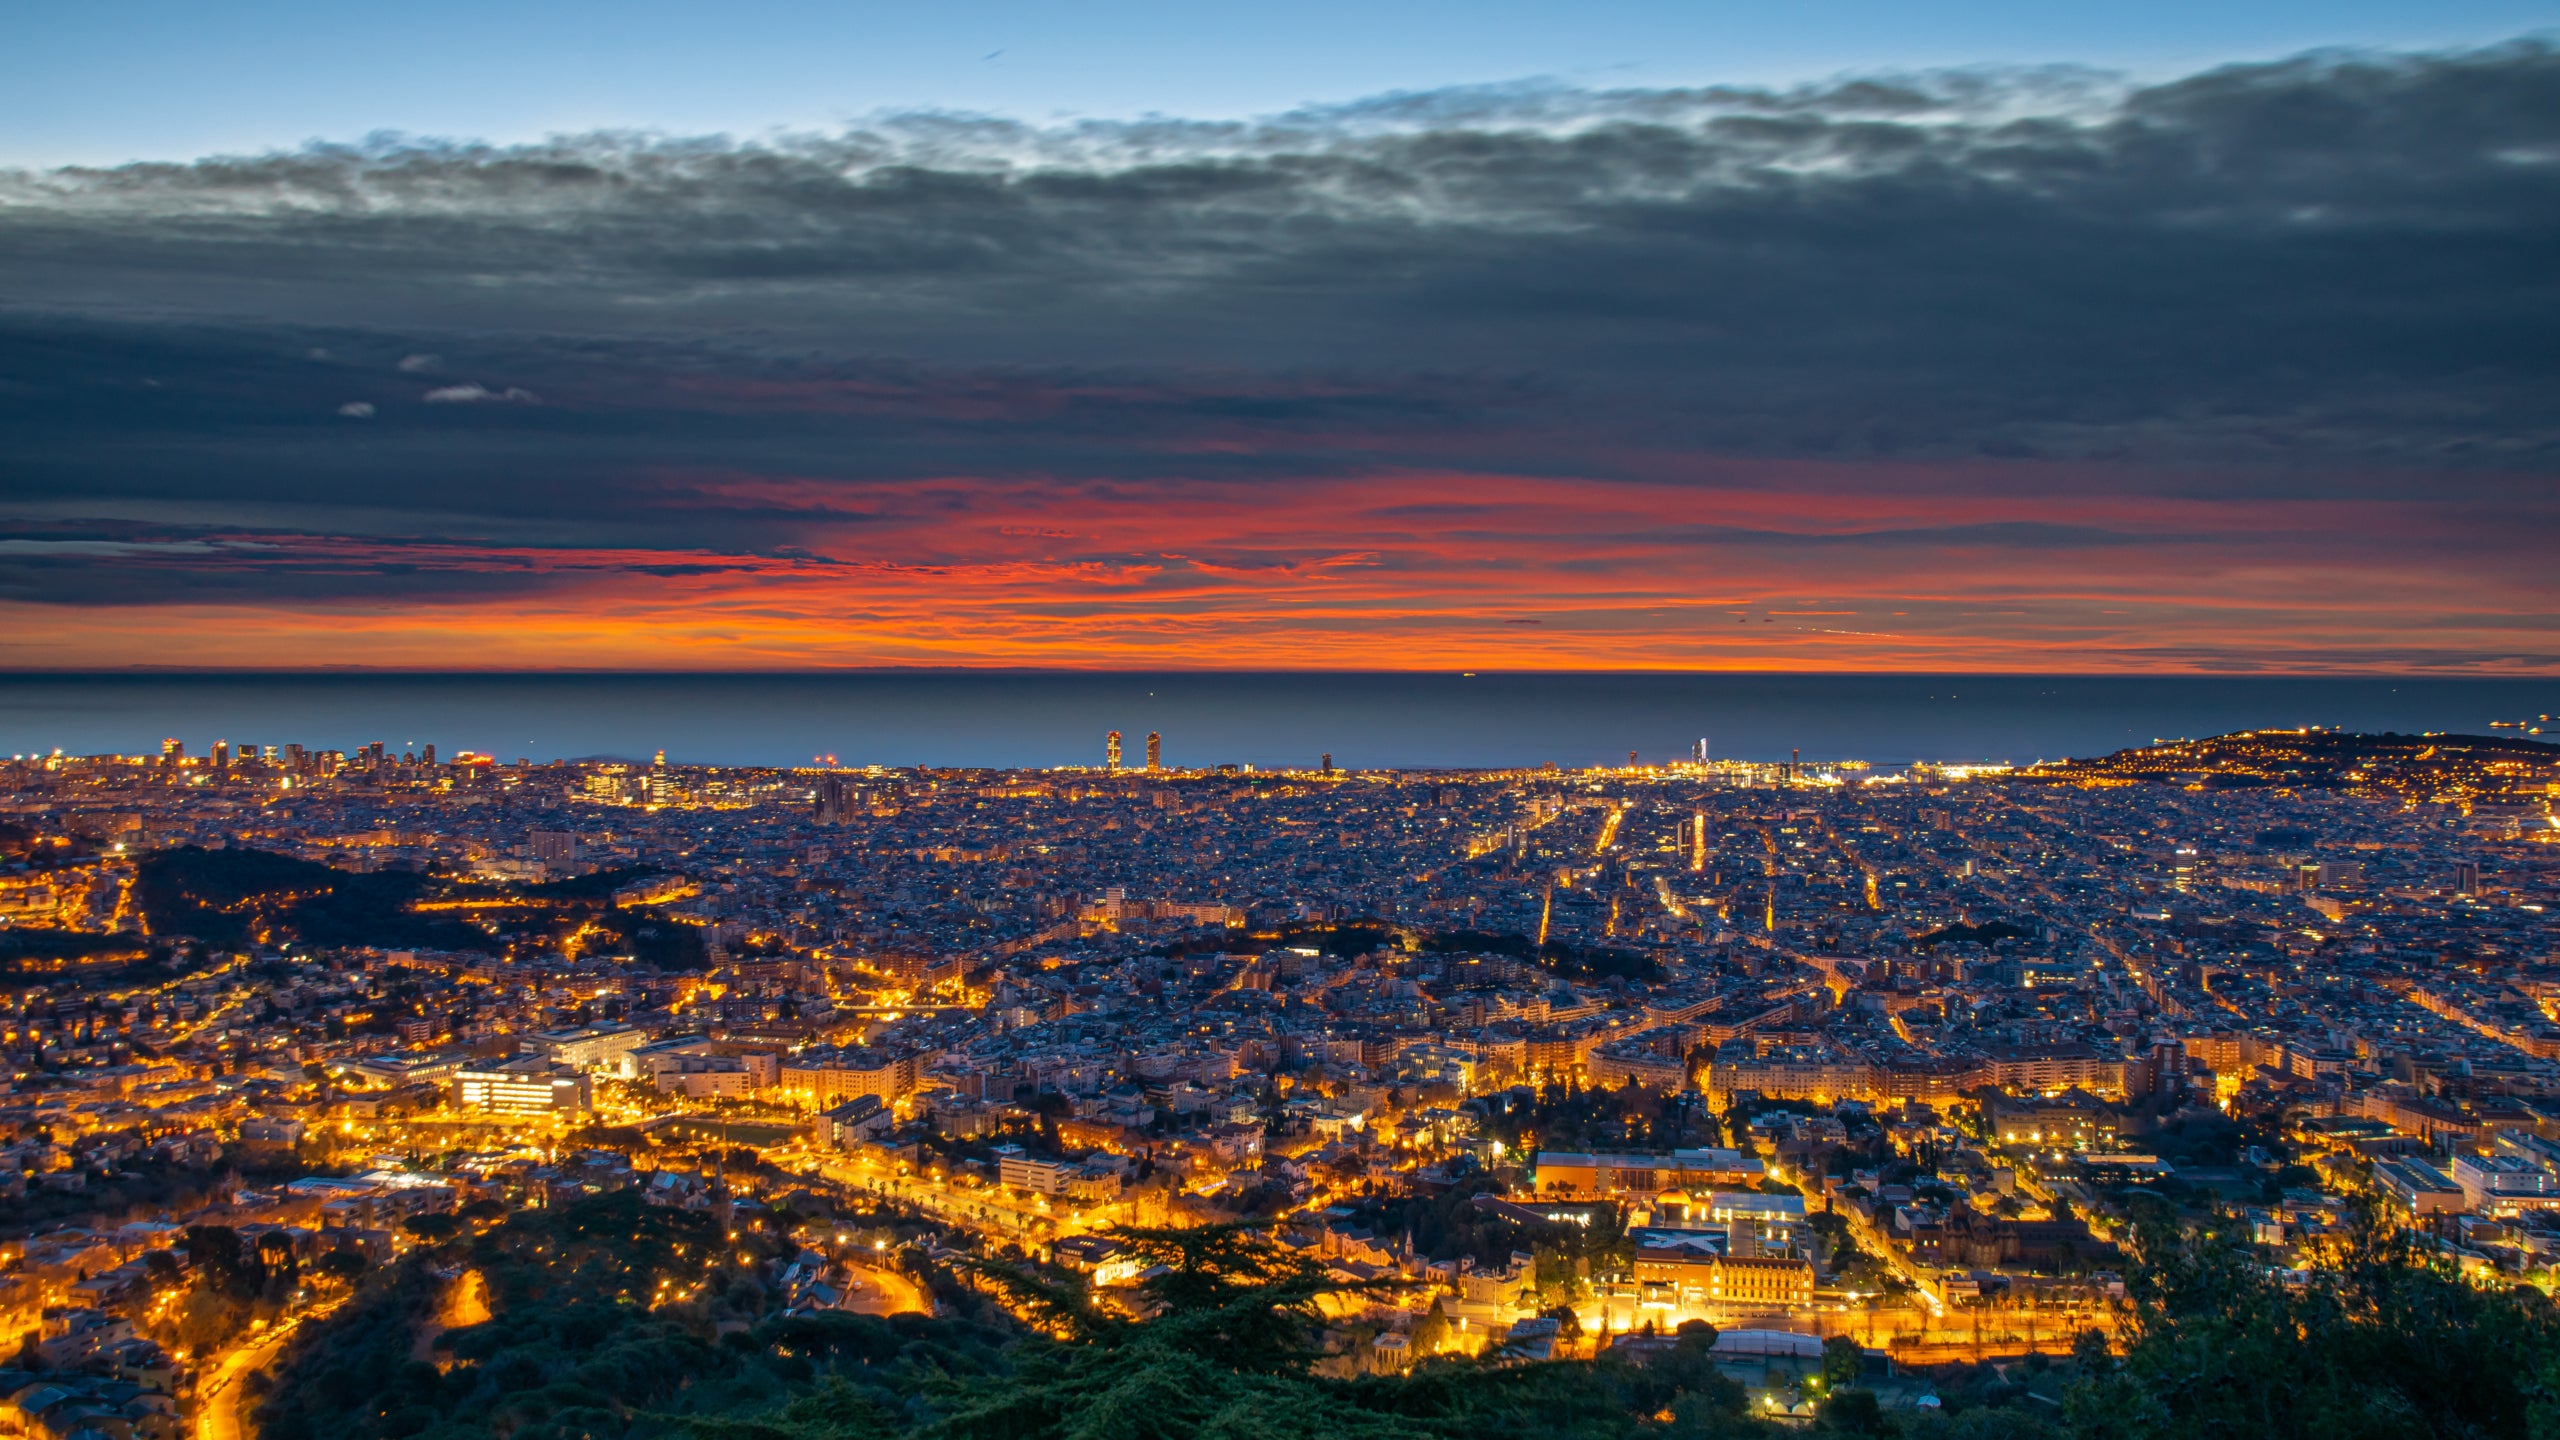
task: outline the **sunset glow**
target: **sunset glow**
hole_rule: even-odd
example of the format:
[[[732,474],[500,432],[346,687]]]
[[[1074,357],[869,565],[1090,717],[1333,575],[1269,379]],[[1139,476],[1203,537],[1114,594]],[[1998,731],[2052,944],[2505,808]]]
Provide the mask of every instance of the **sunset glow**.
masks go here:
[[[0,667],[744,668],[905,666],[2550,673],[2559,669],[2543,224],[2557,172],[2515,160],[2559,142],[2542,95],[2560,59],[2524,44],[2457,54],[2253,63],[2162,83],[1985,74],[1770,90],[1536,90],[1340,106],[1266,122],[1031,125],[892,114],[843,132],[681,140],[610,131],[490,148],[401,139],[183,164],[0,172],[0,232],[31,308],[0,309]]]
[[[134,576],[170,598],[85,608],[0,605],[13,661],[39,667],[172,663],[218,664],[652,668],[954,664],[1195,667],[1916,669],[2346,669],[2423,665],[2450,651],[2481,671],[2542,667],[2554,595],[2535,546],[2478,547],[2473,516],[2389,498],[2268,499],[2134,493],[2144,477],[2007,463],[1967,467],[1724,465],[1706,486],[1410,471],[1267,487],[1192,483],[1149,488],[947,479],[895,486],[731,477],[647,484],[627,502],[678,524],[689,511],[749,508],[785,515],[798,543],[764,550],[562,546],[228,531],[175,540],[17,540],[10,558]],[[261,588],[304,592],[300,603],[227,595]],[[376,578],[404,593],[392,604],[360,593]]]

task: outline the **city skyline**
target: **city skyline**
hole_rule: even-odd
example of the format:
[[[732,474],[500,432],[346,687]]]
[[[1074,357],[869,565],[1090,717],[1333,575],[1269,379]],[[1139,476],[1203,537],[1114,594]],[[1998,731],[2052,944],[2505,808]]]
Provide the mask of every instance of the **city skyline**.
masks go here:
[[[2457,1247],[2464,1268],[2395,1261],[2451,1299],[2532,1316],[2560,1274],[2560,990],[2550,978],[2559,746],[2522,734],[2426,736],[2276,728],[2032,768],[1720,760],[1449,770],[1136,766],[1118,744],[1067,769],[731,767],[276,744],[0,759],[0,1037],[19,1078],[0,1115],[0,1222],[37,1225],[0,1258],[0,1321],[31,1333],[9,1401],[183,1418],[199,1433],[373,1433],[391,1409],[343,1378],[364,1335],[405,1356],[432,1314],[462,1360],[422,1405],[461,1435],[496,1434],[525,1377],[567,1371],[603,1313],[700,1339],[723,1373],[777,1364],[774,1386],[705,1407],[754,1417],[811,1390],[792,1347],[898,1314],[900,1354],[994,1326],[1003,1357],[1082,1365],[1111,1348],[1045,1328],[1063,1294],[1098,1314],[1165,1326],[1143,1272],[1169,1226],[1353,1297],[1318,1326],[1310,1396],[1395,1386],[1422,1359],[1579,1388],[1597,1435],[1656,1435],[1660,1400],[1614,1397],[1603,1382],[1699,1352],[1686,1399],[1747,1435],[1769,1414],[1858,1434],[1852,1390],[1922,1440],[1946,1408],[2041,1408],[1993,1376],[2020,1360],[2084,1402],[2101,1350],[2146,1364],[2157,1224],[2224,1247],[2236,1284],[2326,1295],[2345,1243]],[[2483,1383],[2429,1404],[2495,1419],[2550,1344],[2521,1326]],[[308,1265],[289,1293],[221,1264],[232,1243]],[[979,1258],[1055,1288],[969,1291]],[[537,1286],[520,1275],[569,1232],[581,1258]],[[678,1353],[665,1376],[587,1385],[684,1385],[714,1362]],[[2386,1365],[2352,1383],[2395,1396],[2410,1384]],[[633,1285],[600,1252],[671,1272]]]
[[[124,0],[0,14],[0,1435],[85,1440],[1545,1440],[2081,1440],[2560,1435],[2560,589],[2560,0],[2174,0],[2139,8],[1893,0],[1315,0],[1287,9],[1008,0],[234,7]]]

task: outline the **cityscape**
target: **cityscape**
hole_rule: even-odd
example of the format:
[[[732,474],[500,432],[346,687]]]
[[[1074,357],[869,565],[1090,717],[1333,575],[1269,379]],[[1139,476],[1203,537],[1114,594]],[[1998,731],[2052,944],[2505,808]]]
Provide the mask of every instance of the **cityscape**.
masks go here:
[[[447,0],[431,8],[121,0],[0,7],[0,1440],[2560,1440],[2560,0],[2062,5],[1973,0],[1299,0],[1286,6],[991,0]]]
[[[2070,1349],[2123,1323],[2132,1230],[2146,1212],[2233,1214],[2261,1265],[2310,1267],[2368,1214],[2388,1214],[2470,1281],[2550,1288],[2560,1275],[2559,746],[2521,736],[2382,737],[2286,729],[2031,768],[1687,759],[1610,768],[1390,772],[1169,764],[1166,736],[1098,736],[1093,765],[1033,770],[716,767],[172,738],[155,755],[17,756],[0,769],[0,953],[9,959],[5,1321],[39,1386],[12,1399],[31,1434],[74,1414],[153,1436],[248,1434],[254,1378],[382,1273],[509,1214],[625,1199],[731,1228],[788,1217],[801,1232],[654,1301],[720,1317],[998,1313],[1037,1328],[1045,1303],[990,1277],[997,1260],[1136,1312],[1148,1255],[1126,1233],[1245,1225],[1341,1288],[1320,1312],[1331,1371],[1396,1374],[1441,1355],[1520,1364],[1629,1352],[1702,1321],[1752,1413],[1812,1417],[1827,1364],[1848,1353],[1888,1404],[1939,1406],[1941,1375]],[[2353,753],[2301,784],[2265,772],[2308,749]],[[439,1307],[487,1312],[460,1271]]]

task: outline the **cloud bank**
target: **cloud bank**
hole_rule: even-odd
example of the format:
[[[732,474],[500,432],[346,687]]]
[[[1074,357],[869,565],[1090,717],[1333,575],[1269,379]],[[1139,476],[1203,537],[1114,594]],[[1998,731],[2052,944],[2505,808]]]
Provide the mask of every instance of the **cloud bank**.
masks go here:
[[[933,114],[762,142],[597,134],[508,149],[395,138],[185,164],[0,174],[0,537],[0,664],[275,663],[714,665],[924,663],[2551,669],[2560,367],[2560,55],[2527,43],[2445,56],[2320,55],[2142,87],[2075,71],[1865,79],[1796,91],[1493,89],[1401,96],[1244,123],[1025,125]]]

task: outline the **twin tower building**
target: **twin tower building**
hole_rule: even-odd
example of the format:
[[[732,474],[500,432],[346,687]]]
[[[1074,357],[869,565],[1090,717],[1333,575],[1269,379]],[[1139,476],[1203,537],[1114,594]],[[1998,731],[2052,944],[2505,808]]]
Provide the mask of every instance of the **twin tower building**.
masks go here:
[[[1124,769],[1123,752],[1123,738],[1121,732],[1114,730],[1107,733],[1105,748],[1106,769],[1117,774]],[[1161,773],[1161,736],[1156,732],[1149,732],[1145,744],[1145,770],[1149,773]]]
[[[1122,732],[1108,731],[1105,740],[1105,762],[1107,771],[1114,774],[1123,773],[1125,769]],[[1144,773],[1161,774],[1163,769],[1160,733],[1150,731],[1146,736]],[[1320,757],[1318,774],[1330,779],[1336,775],[1332,754],[1326,753]],[[1214,768],[1221,774],[1233,774],[1237,768],[1234,764],[1221,763]],[[1254,767],[1248,763],[1241,768],[1250,773]]]

